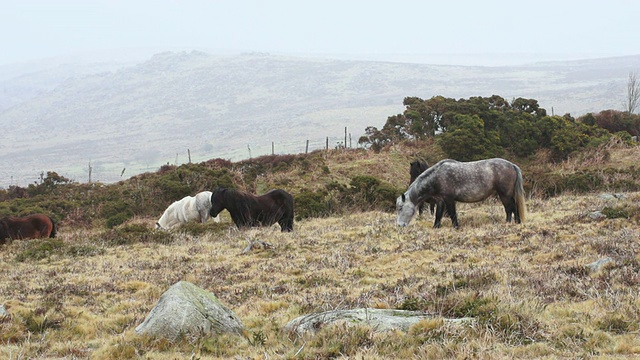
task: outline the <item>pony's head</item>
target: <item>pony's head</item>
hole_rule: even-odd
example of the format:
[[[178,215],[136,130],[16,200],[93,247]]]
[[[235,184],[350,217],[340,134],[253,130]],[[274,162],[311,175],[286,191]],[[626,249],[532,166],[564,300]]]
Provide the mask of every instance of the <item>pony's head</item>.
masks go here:
[[[225,208],[224,201],[224,194],[227,189],[223,188],[218,188],[212,192],[211,199],[211,203],[210,216],[214,218],[217,217],[220,212]]]
[[[397,212],[397,225],[404,227],[408,225],[414,216],[416,212],[416,207],[414,203],[409,199],[407,193],[403,193],[402,195],[398,197],[396,202]]]
[[[412,182],[422,173],[429,168],[429,164],[425,161],[419,160],[415,160],[410,163],[410,182]]]
[[[163,229],[159,222],[156,222],[155,227],[156,225],[156,229]]]

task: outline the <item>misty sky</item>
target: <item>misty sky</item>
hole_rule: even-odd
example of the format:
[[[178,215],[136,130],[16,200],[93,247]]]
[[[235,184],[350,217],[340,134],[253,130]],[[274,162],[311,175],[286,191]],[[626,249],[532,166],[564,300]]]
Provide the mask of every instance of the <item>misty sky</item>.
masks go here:
[[[324,0],[320,1],[288,0],[171,1],[165,0],[79,0],[75,1],[37,0],[4,1],[0,9],[0,64],[5,64],[65,55],[128,49],[180,50],[197,49],[211,53],[262,52],[297,55],[312,54],[395,60],[413,54],[492,54],[494,60],[518,54],[533,55],[545,59],[586,58],[640,54],[638,39],[640,32],[640,0],[578,1],[539,0],[526,2],[490,0],[480,1]]]

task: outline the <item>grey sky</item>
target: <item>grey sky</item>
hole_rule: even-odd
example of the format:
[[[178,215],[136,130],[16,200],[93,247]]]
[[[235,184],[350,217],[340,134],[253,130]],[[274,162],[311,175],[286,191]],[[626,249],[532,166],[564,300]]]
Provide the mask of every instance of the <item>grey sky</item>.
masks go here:
[[[535,55],[540,58],[586,58],[640,54],[637,38],[640,33],[640,1],[628,0],[584,1],[539,0],[533,1],[437,1],[375,0],[359,1],[337,0],[308,1],[300,0],[159,1],[113,0],[22,0],[4,2],[0,8],[0,65],[48,57],[117,49],[197,49],[209,52],[240,52],[253,51],[295,55],[310,54],[351,56],[357,58],[398,59],[400,55],[423,54],[492,54],[495,59],[516,54]]]

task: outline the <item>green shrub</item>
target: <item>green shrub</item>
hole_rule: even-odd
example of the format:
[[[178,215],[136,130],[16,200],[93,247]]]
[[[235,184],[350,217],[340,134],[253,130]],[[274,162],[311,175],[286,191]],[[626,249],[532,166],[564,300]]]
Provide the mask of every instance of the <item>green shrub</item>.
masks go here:
[[[621,218],[629,218],[631,215],[627,209],[623,207],[604,207],[601,212],[605,216],[610,219]]]
[[[107,228],[113,228],[124,223],[131,218],[131,215],[127,213],[119,213],[110,217],[106,220],[106,224]]]
[[[197,222],[190,222],[185,224],[181,224],[177,229],[178,232],[183,232],[189,234],[193,236],[202,236],[200,235],[215,233],[220,234],[228,229],[228,224],[221,223],[217,223],[210,219],[208,222],[204,224]]]
[[[389,211],[394,211],[395,209],[397,196],[402,193],[402,190],[396,188],[392,185],[388,183],[382,183],[377,186],[374,192],[375,201],[379,205],[376,207],[380,210]]]
[[[443,315],[456,318],[467,317],[473,317],[482,321],[490,318],[497,308],[497,299],[485,297],[476,292],[468,293],[459,291],[447,296],[443,301],[441,305]]]
[[[189,186],[181,181],[174,172],[164,176],[159,180],[158,185],[160,190],[162,194],[165,199],[176,200],[180,199],[191,194],[192,190]]]
[[[126,245],[136,243],[152,243],[167,244],[172,243],[174,239],[172,233],[163,230],[155,229],[150,229],[144,225],[140,224],[127,224],[106,231],[98,236],[94,241],[97,241],[109,246],[113,246]]]
[[[397,308],[401,310],[414,311],[418,311],[422,310],[425,306],[425,302],[423,299],[411,296],[410,296],[406,298],[405,298],[402,303],[402,304]]]
[[[565,190],[572,191],[578,193],[582,193],[591,192],[596,190],[601,187],[603,182],[601,176],[592,172],[587,171],[583,171],[572,174],[570,174],[563,179],[565,183],[561,186]]]
[[[330,208],[326,199],[327,193],[318,191],[314,192],[306,190],[294,195],[294,205],[296,220],[298,221],[302,219],[314,217],[321,217],[329,215],[330,211]]]
[[[38,261],[47,258],[53,254],[61,251],[64,247],[64,241],[57,239],[50,239],[45,240],[35,240],[28,243],[26,249],[22,251],[16,255],[16,261],[23,262],[27,260],[33,260]]]
[[[346,195],[352,205],[362,210],[368,210],[375,209],[387,211],[392,211],[395,207],[395,202],[396,198],[402,191],[394,187],[390,184],[382,181],[374,177],[365,175],[353,177],[350,183],[351,187]]]

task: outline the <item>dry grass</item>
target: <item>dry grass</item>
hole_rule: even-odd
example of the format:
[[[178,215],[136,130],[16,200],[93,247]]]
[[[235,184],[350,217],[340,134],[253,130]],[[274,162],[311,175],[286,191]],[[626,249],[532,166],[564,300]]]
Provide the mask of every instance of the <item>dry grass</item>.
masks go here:
[[[190,226],[164,237],[152,229],[153,219],[137,219],[134,224],[148,227],[146,236],[122,241],[106,230],[61,230],[58,243],[48,250],[38,247],[44,240],[15,241],[0,248],[0,300],[12,315],[0,321],[0,358],[141,358],[156,359],[195,358],[315,358],[350,357],[373,359],[412,358],[489,358],[626,357],[640,354],[640,300],[639,217],[592,220],[586,214],[613,205],[593,195],[565,196],[546,200],[529,199],[529,222],[520,225],[504,224],[503,208],[495,201],[459,206],[460,230],[454,230],[447,219],[440,230],[431,229],[433,219],[428,214],[407,228],[397,229],[393,213],[372,212],[298,222],[293,233],[280,233],[277,227],[236,231],[226,216],[221,224]],[[246,323],[251,341],[231,336],[211,337],[195,343],[172,343],[136,336],[133,332],[168,286],[184,279],[214,293]],[[368,327],[322,329],[315,337],[292,339],[280,329],[291,319],[309,312],[364,307],[417,309],[437,313],[443,317],[474,316],[479,322],[467,328],[447,328],[442,321],[421,322],[407,333],[376,333]],[[249,239],[270,242],[274,247],[241,254]],[[593,274],[584,265],[608,256],[615,260]],[[640,194],[630,193],[616,204],[637,210]],[[191,235],[194,227],[203,234]]]

